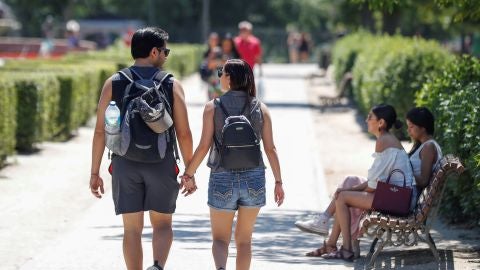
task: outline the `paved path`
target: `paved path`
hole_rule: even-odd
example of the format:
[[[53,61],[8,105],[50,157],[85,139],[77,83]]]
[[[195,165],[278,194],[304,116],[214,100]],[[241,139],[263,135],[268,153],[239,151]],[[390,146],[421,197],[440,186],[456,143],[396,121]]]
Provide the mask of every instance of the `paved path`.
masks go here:
[[[105,158],[102,174],[109,189],[102,200],[93,199],[88,189],[92,127],[81,127],[78,135],[67,143],[42,143],[42,152],[29,156],[18,156],[12,165],[0,170],[0,205],[2,212],[0,223],[0,269],[125,269],[121,249],[123,231],[120,217],[114,215],[109,179],[105,170],[107,162]],[[279,153],[286,193],[285,204],[279,208],[274,205],[273,194],[273,179],[271,172],[267,171],[267,204],[259,216],[254,235],[252,269],[315,269],[326,267],[330,269],[352,268],[354,264],[303,257],[305,252],[316,247],[322,238],[300,232],[292,225],[296,219],[323,208],[328,202],[328,195],[332,190],[332,184],[325,180],[325,176],[338,175],[332,171],[330,156],[324,155],[332,146],[319,132],[319,125],[321,133],[329,131],[328,124],[322,124],[318,115],[319,111],[309,105],[309,91],[304,77],[316,69],[315,65],[266,65],[264,83],[265,88],[264,101],[268,103],[272,114],[276,144]],[[214,269],[210,250],[211,244],[210,227],[206,202],[208,174],[207,166],[202,165],[197,173],[199,190],[189,198],[179,197],[174,222],[175,238],[166,269]],[[194,144],[198,144],[201,128],[201,117],[206,96],[196,75],[183,81],[187,99],[191,127],[194,134]],[[147,226],[144,232],[144,266],[151,265],[151,228]],[[359,141],[365,144],[362,149],[370,149],[371,140],[356,130]],[[234,269],[235,246],[231,244],[228,268]],[[356,120],[344,117],[340,119],[348,131]],[[361,160],[357,166],[363,168],[368,161]],[[355,154],[349,162],[360,159]],[[324,170],[322,164],[329,164],[328,170]],[[339,160],[338,156],[332,155],[331,160]],[[360,260],[354,267],[362,265]],[[355,143],[349,142],[351,148]]]

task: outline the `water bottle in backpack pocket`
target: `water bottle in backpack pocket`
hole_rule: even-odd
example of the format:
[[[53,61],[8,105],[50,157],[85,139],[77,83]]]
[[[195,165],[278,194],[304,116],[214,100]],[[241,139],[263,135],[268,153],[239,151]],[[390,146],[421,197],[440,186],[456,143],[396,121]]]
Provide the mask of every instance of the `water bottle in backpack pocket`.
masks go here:
[[[121,144],[120,111],[116,105],[116,101],[111,101],[105,112],[105,146],[109,149],[114,153],[119,154],[121,150]]]

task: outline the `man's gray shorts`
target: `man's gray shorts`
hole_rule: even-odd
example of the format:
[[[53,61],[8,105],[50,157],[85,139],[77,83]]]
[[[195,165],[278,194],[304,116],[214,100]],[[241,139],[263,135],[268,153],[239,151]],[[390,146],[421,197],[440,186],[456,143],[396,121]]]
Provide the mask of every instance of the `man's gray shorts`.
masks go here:
[[[172,154],[167,153],[165,159],[159,163],[143,163],[129,160],[119,156],[115,156],[112,160],[112,190],[115,207],[115,211],[117,215],[127,213],[141,212],[151,210],[162,213],[169,214],[174,213],[179,190],[179,184],[177,180],[177,166],[174,158]]]

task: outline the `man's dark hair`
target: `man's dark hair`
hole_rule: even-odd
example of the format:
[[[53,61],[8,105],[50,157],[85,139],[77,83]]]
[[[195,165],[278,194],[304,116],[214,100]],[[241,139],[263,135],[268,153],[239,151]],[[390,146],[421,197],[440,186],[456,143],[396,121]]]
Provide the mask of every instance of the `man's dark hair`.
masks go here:
[[[131,41],[131,54],[134,59],[140,58],[144,58],[148,57],[152,48],[156,47],[161,48],[165,47],[166,41],[168,41],[169,36],[167,32],[157,27],[145,27],[147,28],[138,29],[134,34]]]

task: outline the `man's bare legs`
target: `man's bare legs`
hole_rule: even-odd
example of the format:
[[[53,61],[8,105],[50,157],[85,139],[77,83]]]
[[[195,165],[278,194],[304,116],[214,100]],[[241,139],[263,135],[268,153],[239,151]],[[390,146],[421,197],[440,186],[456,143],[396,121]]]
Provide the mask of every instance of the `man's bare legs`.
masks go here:
[[[122,215],[124,227],[123,246],[124,259],[128,270],[142,270],[143,266],[143,254],[141,241],[141,237],[144,223],[143,222],[144,215],[143,212],[138,212],[134,213],[128,213]]]
[[[150,219],[153,231],[152,242],[153,255],[154,261],[158,261],[159,266],[164,267],[168,257],[170,248],[173,240],[172,221],[172,214],[164,214],[154,211],[150,211]]]

